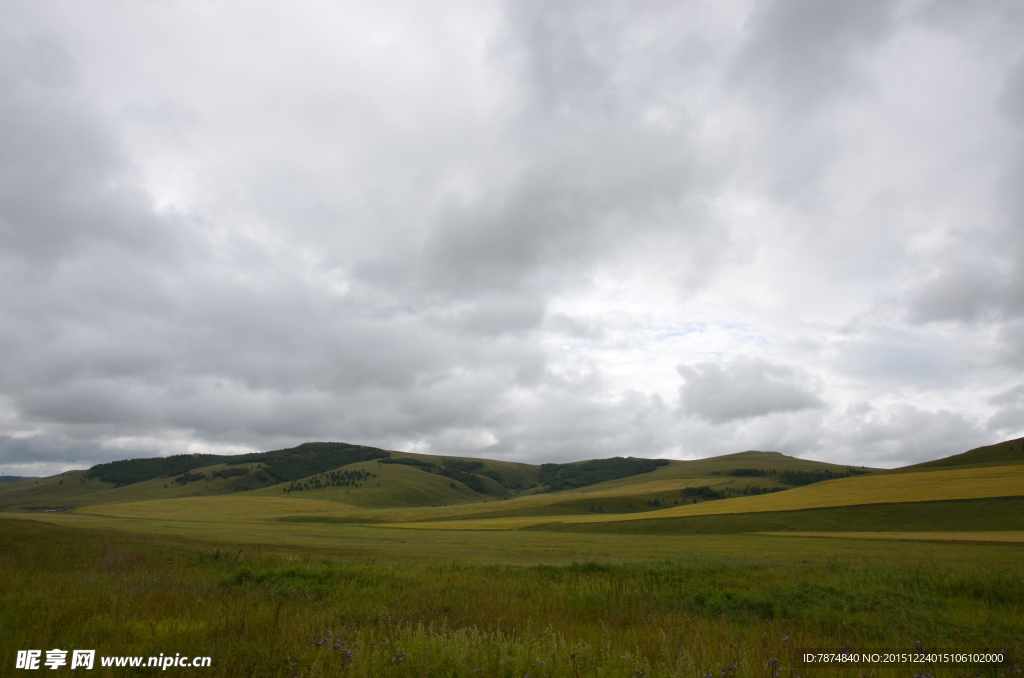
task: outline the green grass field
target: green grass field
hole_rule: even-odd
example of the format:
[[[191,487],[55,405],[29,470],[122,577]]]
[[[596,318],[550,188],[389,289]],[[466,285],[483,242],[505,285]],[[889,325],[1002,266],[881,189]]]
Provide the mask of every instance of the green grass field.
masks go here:
[[[995,648],[1007,650],[1008,661],[1021,662],[1024,545],[868,541],[750,535],[664,536],[653,541],[645,536],[461,531],[434,535],[354,525],[322,525],[298,526],[296,539],[218,540],[216,531],[187,535],[73,527],[23,520],[0,520],[0,550],[2,655],[11,659],[20,648],[96,648],[106,655],[154,655],[161,652],[212,656],[214,666],[194,675],[245,676],[588,676],[769,675],[773,657],[785,675],[796,669],[795,648],[913,648],[916,640],[935,648]],[[313,645],[329,633],[344,639],[351,661],[332,648]],[[872,675],[912,675],[905,667]],[[931,675],[964,675],[929,667]],[[825,669],[815,675],[849,675]]]
[[[11,672],[19,649],[92,648],[102,655],[209,654],[212,668],[167,670],[172,674],[215,676],[713,676],[1011,676],[1024,666],[1024,473],[1018,440],[933,464],[886,472],[840,467],[758,451],[666,466],[562,492],[545,491],[538,467],[450,464],[447,468],[489,471],[475,479],[403,463],[363,461],[343,466],[356,481],[331,486],[329,472],[294,481],[244,491],[238,479],[259,476],[260,462],[212,464],[181,476],[153,477],[119,487],[81,471],[0,486],[0,625],[0,661]],[[797,649],[889,648],[912,652],[918,642],[931,649],[1005,649],[1005,666],[946,666],[804,667]],[[98,668],[94,675],[155,675],[153,669]],[[821,481],[795,488],[780,481],[812,477]]]

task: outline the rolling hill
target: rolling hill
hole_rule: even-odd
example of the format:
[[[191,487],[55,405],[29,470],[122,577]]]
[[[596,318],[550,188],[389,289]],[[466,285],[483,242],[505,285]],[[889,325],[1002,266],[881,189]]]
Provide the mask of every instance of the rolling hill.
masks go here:
[[[609,497],[593,509],[600,512],[623,513],[652,510],[668,506],[779,491],[802,485],[871,471],[793,458],[774,452],[747,452],[694,461],[654,460],[627,457],[556,464],[534,465],[502,461],[406,453],[344,443],[305,443],[294,448],[234,456],[188,455],[116,461],[56,476],[0,485],[0,510],[64,510],[104,504],[228,495],[249,491],[259,496],[284,496],[333,501],[365,507],[441,506],[540,497],[517,503],[517,509],[546,515],[590,511],[595,490]]]
[[[307,443],[294,448],[232,457],[190,456],[126,461],[0,486],[0,510],[8,512],[58,513],[179,525],[229,523],[275,530],[298,524],[350,524],[418,530],[541,530],[648,534],[819,533],[862,533],[1024,531],[1024,440],[1013,440],[902,469],[882,470],[837,465],[790,457],[778,453],[752,451],[688,461],[624,458],[544,465],[399,452],[342,443]]]
[[[894,472],[914,472],[926,469],[938,469],[955,467],[959,468],[1024,464],[1024,438],[1006,441],[992,445],[976,448],[966,452],[935,460],[909,466],[894,470]]]

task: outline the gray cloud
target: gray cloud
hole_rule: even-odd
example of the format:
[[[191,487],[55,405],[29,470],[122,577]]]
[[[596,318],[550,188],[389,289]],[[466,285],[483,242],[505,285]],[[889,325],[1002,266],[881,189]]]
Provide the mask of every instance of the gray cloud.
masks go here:
[[[930,264],[932,275],[919,281],[908,303],[908,319],[914,323],[949,322],[998,323],[1019,318],[1024,314],[1024,214],[1024,201],[1018,189],[1024,179],[1024,137],[1024,57],[1017,42],[1005,40],[1007,36],[1024,28],[1024,12],[1014,3],[991,2],[985,12],[965,12],[954,3],[932,2],[925,8],[924,15],[948,34],[972,34],[983,45],[971,45],[974,50],[983,50],[999,64],[990,74],[994,88],[992,99],[985,102],[994,118],[983,129],[1000,128],[1004,152],[995,154],[991,165],[995,176],[987,202],[976,206],[978,223],[959,225],[966,237],[954,239]]]
[[[1007,75],[997,105],[1002,112],[1010,122],[1024,129],[1024,55],[1022,55]]]
[[[809,378],[793,367],[772,364],[760,359],[740,357],[726,363],[700,363],[689,365],[678,365],[676,369],[686,382],[680,389],[681,405],[684,411],[717,423],[819,407],[824,404],[814,392]]]
[[[1016,433],[1024,424],[1024,385],[1019,385],[1000,393],[989,399],[989,403],[998,408],[986,422],[986,430],[996,434]]]
[[[23,438],[0,436],[0,466],[10,475],[50,475],[54,467],[63,468],[87,468],[97,463],[131,457],[134,450],[127,451],[105,448],[90,442],[78,442],[55,436],[38,436]]]
[[[892,34],[897,3],[887,0],[872,0],[854,3],[831,0],[809,4],[800,0],[770,0],[758,4],[749,21],[750,37],[739,52],[732,76],[755,94],[760,102],[768,102],[780,107],[785,115],[801,118],[818,107],[833,102],[833,98],[864,85],[864,77],[858,71],[859,62],[867,50]]]
[[[954,383],[964,366],[970,365],[972,357],[959,346],[942,335],[930,334],[876,327],[855,333],[836,342],[837,348],[835,369],[863,382],[879,385],[884,383],[913,384],[919,389],[947,388]]]
[[[840,424],[847,445],[858,452],[863,465],[879,464],[885,466],[914,464],[951,455],[995,441],[983,433],[978,425],[963,415],[946,410],[928,411],[903,402],[892,404],[880,410],[867,403],[860,403],[847,410]]]
[[[47,471],[144,453],[269,449],[316,438],[538,461],[630,454],[695,456],[756,448],[837,458],[910,459],[1024,433],[1015,402],[987,399],[1017,386],[1024,251],[1020,159],[1022,64],[1015,4],[865,2],[511,3],[297,6],[280,15],[227,2],[211,7],[141,5],[133,14],[102,2],[88,8],[45,1],[0,8],[0,352],[0,471],[33,463]],[[872,402],[879,409],[850,414],[849,402]]]

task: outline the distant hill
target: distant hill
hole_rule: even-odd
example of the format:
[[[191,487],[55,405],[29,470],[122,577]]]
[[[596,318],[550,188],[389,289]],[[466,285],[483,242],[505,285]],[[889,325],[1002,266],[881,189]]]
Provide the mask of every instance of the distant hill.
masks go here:
[[[298,447],[267,452],[227,456],[219,455],[176,455],[165,457],[125,460],[96,465],[88,470],[88,477],[122,486],[162,477],[176,476],[207,467],[228,463],[239,466],[256,463],[264,473],[256,479],[258,484],[263,485],[296,480],[353,463],[391,456],[389,452],[375,448],[345,443],[329,443],[315,442],[302,444]]]
[[[894,470],[832,464],[772,452],[750,451],[691,461],[618,457],[561,464],[530,465],[516,462],[401,452],[344,443],[306,443],[289,449],[233,456],[193,455],[120,461],[55,476],[0,484],[0,512],[32,512],[58,521],[65,510],[83,516],[188,524],[219,524],[218,530],[246,525],[290,535],[322,523],[384,525],[421,530],[511,530],[532,529],[633,534],[728,534],[762,532],[932,534],[956,531],[998,533],[998,539],[1024,539],[1024,439],[988,446],[943,459]]]
[[[1011,464],[1024,464],[1024,438],[1019,438],[977,448],[965,452],[940,459],[904,467],[897,471],[911,470],[915,471],[928,469],[939,470],[944,468],[959,467],[999,466]]]
[[[536,465],[488,459],[430,455],[396,451],[342,442],[309,442],[291,448],[238,455],[181,455],[110,462],[82,471],[70,471],[48,478],[27,479],[0,484],[0,510],[59,511],[94,506],[242,494],[254,497],[334,502],[355,508],[458,507],[459,518],[513,516],[646,513],[667,508],[785,493],[796,488],[872,476],[1024,463],[1024,438],[973,450],[959,455],[896,470],[882,470],[801,459],[774,452],[750,451],[690,461],[623,457]],[[783,501],[781,495],[764,506]]]
[[[0,483],[11,483],[20,482],[26,480],[34,480],[39,477],[35,477],[13,476],[4,475],[0,477]]]
[[[610,491],[617,497],[600,503],[600,511],[625,512],[653,510],[661,506],[780,491],[801,485],[870,471],[799,459],[772,452],[747,452],[694,461],[658,460],[628,457],[535,465],[513,462],[400,452],[341,442],[309,442],[292,448],[230,456],[202,454],[123,460],[0,487],[0,510],[64,510],[106,504],[238,494],[329,501],[364,507],[443,506],[544,495],[551,498],[540,502],[551,510],[590,511],[590,501],[572,497],[572,492]],[[665,486],[656,492],[632,491],[632,485],[654,481]]]

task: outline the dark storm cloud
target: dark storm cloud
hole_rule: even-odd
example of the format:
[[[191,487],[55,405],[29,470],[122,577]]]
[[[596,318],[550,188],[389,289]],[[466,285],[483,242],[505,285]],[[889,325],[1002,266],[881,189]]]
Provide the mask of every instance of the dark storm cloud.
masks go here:
[[[83,469],[105,461],[112,461],[130,456],[126,451],[106,448],[93,443],[73,441],[53,436],[38,436],[26,438],[14,438],[0,435],[0,467],[7,469],[21,469],[25,471],[24,475],[32,475],[36,468],[46,475],[51,467],[57,466]]]
[[[792,367],[772,364],[762,360],[742,357],[726,363],[702,363],[676,366],[685,383],[680,389],[681,405],[684,411],[717,423],[763,416],[774,413],[791,412],[820,407],[825,405],[814,392],[808,377]]]

